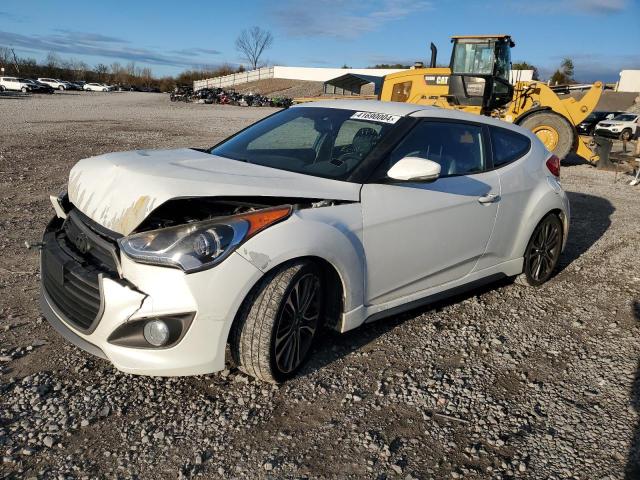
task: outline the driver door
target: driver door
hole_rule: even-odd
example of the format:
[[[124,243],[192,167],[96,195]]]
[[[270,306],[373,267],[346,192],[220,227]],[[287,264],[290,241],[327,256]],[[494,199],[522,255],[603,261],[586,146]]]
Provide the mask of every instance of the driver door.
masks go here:
[[[424,120],[415,127],[395,149],[380,170],[381,182],[364,184],[361,194],[363,217],[363,234],[367,265],[366,288],[367,305],[381,304],[460,279],[470,273],[484,253],[495,224],[500,197],[500,185],[497,173],[489,170],[486,142],[487,134],[483,125],[468,123]],[[384,173],[397,161],[408,156],[425,158],[441,164],[441,177],[432,182],[396,182],[384,177]]]

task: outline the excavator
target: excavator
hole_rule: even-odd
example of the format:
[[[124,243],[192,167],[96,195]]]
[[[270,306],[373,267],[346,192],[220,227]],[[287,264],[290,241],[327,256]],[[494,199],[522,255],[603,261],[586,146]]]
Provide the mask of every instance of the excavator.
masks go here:
[[[511,62],[511,50],[515,45],[510,35],[452,36],[453,50],[448,68],[437,67],[437,48],[431,42],[431,56],[429,68],[418,67],[385,76],[379,96],[380,100],[416,103],[494,117],[527,128],[536,134],[549,150],[562,159],[572,152],[592,162],[599,160],[589,146],[589,139],[578,136],[575,126],[582,122],[595,108],[603,91],[603,82],[595,82],[579,100],[572,97],[560,98],[556,93],[557,89],[539,81],[522,81],[518,78],[510,80]]]

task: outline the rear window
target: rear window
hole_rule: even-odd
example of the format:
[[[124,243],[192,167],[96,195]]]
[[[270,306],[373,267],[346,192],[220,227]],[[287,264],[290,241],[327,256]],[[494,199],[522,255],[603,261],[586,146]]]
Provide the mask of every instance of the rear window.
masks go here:
[[[496,127],[490,127],[490,131],[493,153],[494,167],[499,167],[512,162],[522,157],[529,151],[531,144],[529,138],[520,134],[509,130]]]

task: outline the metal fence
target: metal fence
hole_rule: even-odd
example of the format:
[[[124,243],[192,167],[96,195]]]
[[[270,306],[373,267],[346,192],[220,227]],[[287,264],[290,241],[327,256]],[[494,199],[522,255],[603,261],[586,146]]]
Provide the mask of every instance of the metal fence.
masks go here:
[[[259,69],[218,77],[202,80],[194,81],[194,90],[198,90],[204,88],[219,88],[227,87],[259,80],[263,79],[274,78],[274,67],[265,67]]]

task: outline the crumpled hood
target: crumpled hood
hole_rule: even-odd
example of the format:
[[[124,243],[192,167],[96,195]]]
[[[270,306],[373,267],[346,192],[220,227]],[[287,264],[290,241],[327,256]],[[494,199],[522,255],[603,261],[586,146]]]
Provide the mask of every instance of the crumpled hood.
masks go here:
[[[277,196],[355,201],[359,200],[360,185],[285,171],[228,159],[187,148],[174,150],[146,150],[114,153],[88,158],[80,161],[71,169],[68,188],[69,199],[80,211],[107,229],[125,235],[130,233],[156,208],[170,199],[183,197],[248,196]]]

